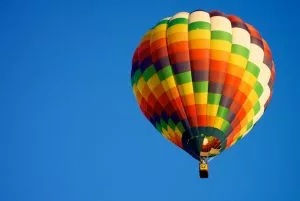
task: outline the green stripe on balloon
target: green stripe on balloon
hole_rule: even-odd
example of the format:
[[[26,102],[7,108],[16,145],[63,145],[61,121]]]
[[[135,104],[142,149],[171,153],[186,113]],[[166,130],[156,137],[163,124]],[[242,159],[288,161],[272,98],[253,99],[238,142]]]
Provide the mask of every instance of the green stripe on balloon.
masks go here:
[[[145,69],[144,74],[143,72],[143,76],[146,82],[147,81],[155,74],[156,74],[156,70],[153,64],[152,65]]]
[[[176,126],[172,119],[170,119],[168,120],[168,124],[174,131],[176,127]]]
[[[258,77],[258,76],[260,72],[260,68],[256,65],[253,63],[249,61],[248,61],[247,65],[246,70],[250,72],[256,77]]]
[[[263,86],[258,82],[256,82],[254,88],[254,89],[258,96],[259,97],[262,95],[263,91]]]
[[[185,129],[182,123],[180,121],[176,126],[181,133],[185,132]]]
[[[175,78],[178,85],[184,84],[187,83],[192,82],[191,73],[190,71],[186,72],[185,72],[175,75]]]
[[[188,31],[190,31],[200,29],[205,29],[210,30],[211,28],[211,27],[210,23],[206,22],[193,22],[189,24],[188,27]]]
[[[251,120],[247,125],[247,130],[251,128],[253,124],[253,120]]]
[[[211,31],[211,39],[214,40],[223,40],[227,41],[231,43],[232,41],[232,35],[230,33],[223,31]]]
[[[158,26],[164,24],[166,24],[170,21],[168,20],[162,20],[156,24],[154,28]]]
[[[229,109],[222,106],[219,106],[218,112],[217,115],[219,117],[223,117],[221,118],[226,119],[228,112],[229,114]]]
[[[161,70],[158,72],[158,76],[160,79],[162,81],[173,75],[172,67],[170,65],[166,67],[165,67]]]
[[[221,128],[221,129],[225,134],[230,126],[230,123],[226,120],[225,120],[222,125]]]
[[[142,75],[141,71],[140,70],[139,68],[138,71],[137,69],[133,77],[133,82],[135,83],[139,82],[138,81]]]
[[[156,127],[155,125],[156,129],[160,132],[162,132],[162,125],[161,127],[160,123],[156,122],[156,125],[155,123]]]
[[[177,19],[170,20],[168,24],[168,28],[169,28],[175,25],[180,24],[187,24],[188,23],[188,19],[184,18],[175,18]]]
[[[255,114],[257,114],[259,111],[261,107],[260,108],[260,103],[258,102],[257,101],[253,108]]]
[[[193,82],[194,86],[194,91],[199,93],[202,92],[207,92],[208,90],[208,81],[201,81],[199,82]]]
[[[221,94],[212,93],[208,93],[208,104],[219,104],[221,98]]]
[[[242,56],[247,59],[248,59],[250,51],[248,51],[250,50],[240,45],[236,44],[232,44],[231,50],[231,54],[232,53]]]

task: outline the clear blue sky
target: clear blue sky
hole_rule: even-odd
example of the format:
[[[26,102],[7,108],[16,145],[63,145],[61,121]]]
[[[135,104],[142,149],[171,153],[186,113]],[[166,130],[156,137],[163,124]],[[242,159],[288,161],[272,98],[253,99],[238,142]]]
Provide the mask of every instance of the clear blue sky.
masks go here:
[[[299,24],[298,7],[292,0],[278,1],[257,0],[243,1],[225,1],[219,0],[199,1],[113,1],[61,1],[2,1],[0,7],[0,153],[0,201],[117,201],[121,200],[138,201],[170,200],[225,201],[299,201],[299,139],[299,81]],[[207,10],[217,9],[226,13],[235,14],[251,24],[255,25],[271,46],[275,60],[277,73],[273,99],[266,113],[249,135],[232,148],[213,160],[210,166],[210,179],[201,181],[198,176],[198,163],[193,158],[164,139],[146,120],[139,110],[131,89],[130,80],[131,58],[134,50],[144,32],[162,18],[180,11],[191,11],[199,8]]]

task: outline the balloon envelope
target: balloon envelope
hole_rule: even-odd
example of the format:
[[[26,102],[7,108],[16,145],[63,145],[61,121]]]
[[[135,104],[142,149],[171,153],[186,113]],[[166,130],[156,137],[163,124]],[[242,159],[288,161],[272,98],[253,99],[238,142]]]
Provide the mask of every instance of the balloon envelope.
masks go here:
[[[195,11],[190,13],[180,12],[171,17],[163,19],[145,34],[133,55],[131,77],[133,90],[140,108],[147,118],[162,135],[197,159],[201,157],[211,157],[219,154],[233,145],[250,131],[260,118],[268,105],[272,94],[275,72],[274,64],[269,46],[254,27],[248,24],[236,16],[226,15],[218,11],[207,12],[203,11]]]

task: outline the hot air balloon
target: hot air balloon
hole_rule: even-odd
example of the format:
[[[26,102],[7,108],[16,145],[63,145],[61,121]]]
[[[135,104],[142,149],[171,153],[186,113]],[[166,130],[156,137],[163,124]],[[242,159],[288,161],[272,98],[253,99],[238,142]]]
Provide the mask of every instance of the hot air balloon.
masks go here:
[[[253,127],[261,117],[268,105],[272,95],[275,72],[273,59],[269,46],[256,29],[236,16],[228,15],[218,11],[207,12],[199,10],[190,13],[186,12],[180,12],[171,17],[164,18],[160,21],[144,35],[134,53],[132,60],[131,80],[133,91],[142,112],[151,123],[163,136],[198,160],[200,177],[208,178],[208,159],[216,156],[232,146],[246,135]]]

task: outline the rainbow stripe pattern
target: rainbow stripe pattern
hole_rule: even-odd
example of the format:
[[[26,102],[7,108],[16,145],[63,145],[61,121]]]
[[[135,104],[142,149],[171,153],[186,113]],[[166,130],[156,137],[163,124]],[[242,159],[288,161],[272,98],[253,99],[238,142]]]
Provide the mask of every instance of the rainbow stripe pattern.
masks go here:
[[[131,82],[139,107],[145,116],[162,135],[197,159],[203,155],[210,157],[215,156],[233,145],[250,131],[260,118],[269,104],[272,94],[275,72],[274,63],[269,46],[254,27],[246,23],[236,16],[228,15],[218,11],[207,12],[199,10],[190,13],[186,12],[177,13],[172,17],[164,18],[145,34],[135,51],[132,59]],[[204,144],[205,138],[209,138],[213,143],[209,149]]]

